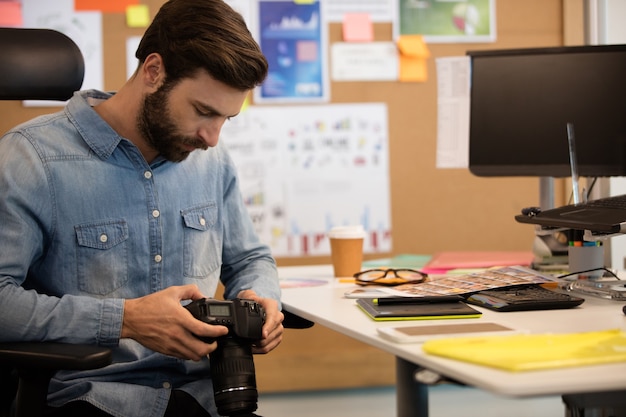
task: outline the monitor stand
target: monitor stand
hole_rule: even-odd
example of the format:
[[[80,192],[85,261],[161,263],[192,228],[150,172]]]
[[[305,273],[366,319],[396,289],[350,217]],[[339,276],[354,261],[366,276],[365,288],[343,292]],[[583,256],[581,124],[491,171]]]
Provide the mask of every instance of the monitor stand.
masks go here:
[[[535,257],[533,263],[533,268],[544,272],[557,271],[566,271],[573,272],[570,267],[569,256],[570,251],[567,230],[559,229],[549,230],[537,225],[533,247],[533,253]],[[579,248],[570,248],[577,255],[576,262],[571,266],[578,270],[585,270],[605,265],[610,265],[610,259],[606,259],[606,253],[610,253],[610,248],[607,252],[605,247],[594,246],[581,252]],[[554,177],[541,177],[539,185],[540,205],[541,210],[554,208]],[[594,279],[603,276],[603,271],[595,271],[584,277]],[[603,243],[609,239],[600,239]]]
[[[539,177],[539,207],[544,210],[555,208],[554,199],[554,177]]]
[[[542,229],[541,226],[537,226],[533,246],[533,253],[535,257],[533,264],[533,268],[541,271],[568,271],[568,240],[566,235],[561,231],[554,231]],[[554,177],[539,177],[539,195],[540,207],[542,210],[554,208]]]

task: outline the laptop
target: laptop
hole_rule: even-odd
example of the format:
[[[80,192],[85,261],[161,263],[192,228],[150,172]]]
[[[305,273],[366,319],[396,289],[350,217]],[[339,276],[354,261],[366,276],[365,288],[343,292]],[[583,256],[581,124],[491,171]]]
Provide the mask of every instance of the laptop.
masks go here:
[[[619,195],[561,207],[547,210],[531,209],[525,209],[522,214],[515,216],[516,222],[534,224],[547,227],[566,228],[581,230],[588,230],[595,234],[605,234],[626,233],[626,195]]]

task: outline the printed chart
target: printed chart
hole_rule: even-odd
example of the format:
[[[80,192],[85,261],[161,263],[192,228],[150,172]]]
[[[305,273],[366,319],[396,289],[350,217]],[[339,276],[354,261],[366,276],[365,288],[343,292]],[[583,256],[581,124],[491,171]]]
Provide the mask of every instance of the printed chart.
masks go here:
[[[285,107],[267,106],[253,106],[225,125],[222,131],[222,138],[238,168],[243,197],[261,239],[271,247],[275,256],[317,256],[330,254],[330,247],[326,234],[332,227],[340,225],[362,224],[368,233],[363,246],[366,253],[387,252],[391,251],[391,231],[389,185],[387,112],[385,104],[378,103],[360,104],[313,105]]]

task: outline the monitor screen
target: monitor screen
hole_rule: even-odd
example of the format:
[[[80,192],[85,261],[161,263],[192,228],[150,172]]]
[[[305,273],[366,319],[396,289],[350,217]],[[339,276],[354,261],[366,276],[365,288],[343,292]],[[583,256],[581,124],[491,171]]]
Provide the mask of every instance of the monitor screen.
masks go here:
[[[571,175],[567,130],[568,122],[573,126],[579,175],[589,177],[626,175],[626,45],[589,46],[485,51],[470,51],[471,71],[469,169],[476,176],[517,176],[564,177]]]

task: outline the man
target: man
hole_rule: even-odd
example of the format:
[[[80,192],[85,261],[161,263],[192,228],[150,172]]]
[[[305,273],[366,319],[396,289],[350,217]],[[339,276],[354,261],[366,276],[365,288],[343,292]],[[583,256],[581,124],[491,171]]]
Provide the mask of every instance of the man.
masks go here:
[[[226,327],[209,325],[194,318],[182,305],[187,301],[213,296],[221,279],[227,298],[250,298],[261,304],[267,312],[262,338],[254,347],[254,353],[268,353],[280,343],[283,332],[276,267],[267,246],[259,243],[239,194],[235,167],[217,137],[224,122],[238,114],[248,92],[264,80],[268,65],[240,15],[220,0],[171,0],[165,3],[144,35],[136,54],[140,62],[134,76],[114,95],[91,90],[76,93],[62,112],[38,118],[9,131],[0,142],[0,341],[52,341],[96,344],[113,348],[113,364],[102,369],[80,372],[61,372],[51,381],[49,399],[50,416],[217,416],[206,356],[216,349],[216,343],[205,343],[196,336],[216,338],[229,332]]]

